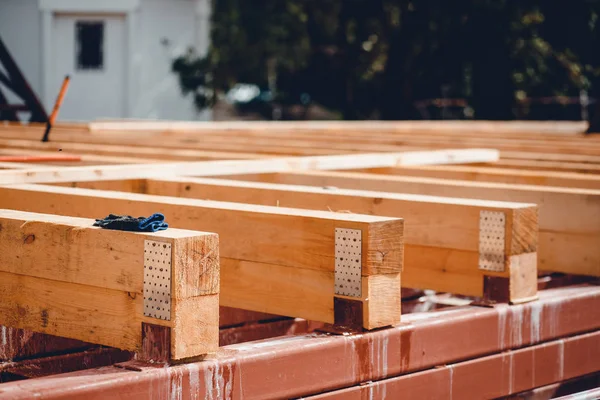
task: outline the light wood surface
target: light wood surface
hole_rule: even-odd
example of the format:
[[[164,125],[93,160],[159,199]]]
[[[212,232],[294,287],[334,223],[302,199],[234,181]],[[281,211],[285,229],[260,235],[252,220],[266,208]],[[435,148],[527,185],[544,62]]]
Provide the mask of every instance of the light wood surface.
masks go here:
[[[0,170],[0,184],[41,183],[145,178],[179,175],[184,176],[209,176],[248,173],[267,173],[297,170],[341,170],[409,165],[449,164],[475,162],[490,162],[498,159],[498,151],[486,149],[476,149],[456,150],[448,149],[432,151],[377,154],[368,154],[302,157],[289,157],[254,160],[235,160],[215,161],[116,165],[104,166],[54,167],[43,167],[21,170]]]
[[[488,182],[565,187],[595,189],[600,189],[600,176],[580,173],[537,170],[509,169],[504,168],[469,166],[457,166],[446,165],[442,166],[408,166],[389,168],[368,169],[355,172],[363,172],[390,175],[423,177],[484,182]]]
[[[158,180],[147,180],[143,185],[147,194],[203,199],[320,210],[330,210],[343,213],[364,214],[403,218],[405,222],[405,255],[404,272],[409,271],[403,280],[404,287],[444,290],[463,295],[482,296],[484,271],[479,268],[479,246],[480,212],[485,211],[501,212],[506,216],[508,229],[504,241],[507,245],[507,256],[537,252],[538,226],[536,205],[528,204],[475,200],[355,190],[249,182],[202,178],[171,178]],[[450,288],[445,278],[459,274],[468,283],[470,275],[476,277],[477,285],[464,284],[462,280],[456,280]],[[427,276],[428,279],[411,280],[411,276]],[[507,261],[507,272],[503,276],[509,277],[510,263]],[[426,274],[418,274],[422,270],[431,270]],[[409,274],[414,268],[418,272]]]
[[[538,269],[584,275],[600,276],[600,194],[599,190],[479,182],[400,176],[391,176],[346,172],[323,172],[308,172],[286,173],[262,177],[275,183],[368,190],[397,193],[417,194],[463,198],[521,202],[537,204],[539,208],[539,228]]]
[[[180,198],[40,185],[24,185],[12,187],[0,187],[0,207],[31,211],[100,218],[109,214],[144,215],[162,212],[172,227],[219,233],[221,256],[223,260],[222,281],[236,284],[232,286],[222,285],[221,304],[228,306],[305,318],[333,323],[333,285],[331,281],[335,263],[335,228],[357,229],[363,232],[363,276],[386,274],[397,274],[402,270],[403,254],[403,219],[396,218],[273,207]],[[315,299],[305,299],[306,294],[323,285],[330,286],[326,302],[319,307],[314,306]],[[363,293],[363,299],[381,296],[385,298],[398,296],[388,290],[374,293]],[[398,322],[400,314],[389,314],[387,325]],[[243,291],[244,285],[254,285],[260,293]],[[288,301],[274,302],[273,298],[287,297]],[[246,276],[249,280],[240,281],[239,276]],[[307,282],[308,277],[315,277],[315,281]],[[258,271],[269,271],[267,275]]]
[[[171,355],[174,360],[202,355],[216,350],[218,346],[218,308],[219,280],[218,237],[214,234],[173,229],[156,233],[138,233],[109,230],[93,227],[94,220],[1,209],[0,217],[0,324],[130,350],[140,351],[142,344],[142,322],[169,327],[171,331]],[[144,316],[144,244],[146,240],[171,244],[173,253],[172,263],[171,320],[165,320]]]

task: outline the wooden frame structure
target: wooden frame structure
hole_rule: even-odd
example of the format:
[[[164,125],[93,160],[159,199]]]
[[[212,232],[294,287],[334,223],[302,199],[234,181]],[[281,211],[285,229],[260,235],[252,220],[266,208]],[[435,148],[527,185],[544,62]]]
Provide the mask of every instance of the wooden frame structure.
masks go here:
[[[43,106],[33,91],[14,60],[5,44],[0,38],[0,75],[0,82],[22,101],[22,104],[8,104],[8,97],[0,90],[0,120],[7,120],[15,122],[21,121],[17,113],[22,111],[31,112],[29,122],[43,123],[48,121],[48,116]]]
[[[210,347],[178,352],[172,335],[170,346],[161,345],[162,332],[144,328],[150,344],[145,357],[140,341],[127,345],[45,330],[34,324],[18,324],[0,320],[5,325],[136,351],[144,358],[172,361],[216,352],[218,326],[221,344],[229,337],[223,321],[223,306],[266,314],[242,317],[242,322],[273,318],[273,314],[313,321],[317,325],[294,325],[294,331],[361,332],[366,338],[390,334],[401,322],[401,299],[412,289],[452,293],[453,303],[492,307],[500,319],[525,309],[531,316],[532,347],[539,342],[538,324],[553,323],[540,321],[540,282],[546,271],[595,279],[600,276],[600,177],[594,173],[600,164],[600,143],[596,137],[578,134],[573,126],[534,124],[305,123],[258,123],[254,124],[105,122],[55,126],[51,143],[37,143],[40,127],[0,126],[0,156],[32,156],[22,163],[0,163],[0,207],[27,216],[75,221],[115,214],[144,215],[162,212],[176,235],[179,229],[218,234],[220,270],[219,300],[203,311],[212,313],[210,318],[194,314],[197,321],[211,326]],[[513,334],[524,327],[514,317],[502,329]],[[572,334],[595,332],[599,327],[582,316],[582,323],[591,323],[587,330],[575,330]],[[105,233],[117,241],[122,234],[87,227],[89,231]],[[518,386],[524,391],[550,382],[542,381]],[[290,390],[285,396],[305,395],[317,392]],[[291,329],[282,319],[268,326]],[[351,251],[352,258],[344,263],[342,251]],[[526,343],[511,342],[506,349],[518,348]],[[222,306],[220,323],[215,320],[218,305]],[[597,343],[593,334],[580,343]],[[10,369],[15,374],[25,374],[21,366]],[[454,360],[465,360],[475,355],[462,354]],[[58,154],[72,158],[45,160]],[[445,371],[436,373],[442,381],[447,378]],[[357,240],[349,249],[344,241]],[[189,286],[201,291],[198,281]],[[391,389],[402,386],[390,380]],[[552,333],[547,340],[561,337]]]

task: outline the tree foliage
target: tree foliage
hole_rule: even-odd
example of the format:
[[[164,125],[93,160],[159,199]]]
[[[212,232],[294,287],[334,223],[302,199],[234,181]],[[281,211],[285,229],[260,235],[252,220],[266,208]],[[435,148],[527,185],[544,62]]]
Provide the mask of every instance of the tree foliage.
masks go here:
[[[421,100],[445,97],[466,99],[475,117],[489,119],[579,117],[564,110],[524,103],[529,97],[578,96],[581,90],[590,90],[600,98],[600,43],[599,30],[600,0],[521,0],[467,0],[459,2],[439,0],[264,0],[257,2],[238,0],[213,0],[211,46],[207,55],[201,58],[190,54],[175,60],[174,66],[184,90],[195,91],[199,107],[211,106],[212,92],[226,90],[237,82],[254,83],[262,87],[276,86],[278,93],[294,94],[307,91],[315,101],[342,114],[347,119],[369,118],[398,119],[421,118],[423,113],[415,105]]]

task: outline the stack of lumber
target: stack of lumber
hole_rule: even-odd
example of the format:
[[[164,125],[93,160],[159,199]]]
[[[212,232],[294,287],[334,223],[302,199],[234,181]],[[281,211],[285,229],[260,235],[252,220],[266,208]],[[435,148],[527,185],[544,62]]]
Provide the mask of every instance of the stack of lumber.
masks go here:
[[[538,302],[538,276],[547,272],[594,277],[600,274],[600,138],[582,135],[580,123],[355,122],[223,123],[105,121],[86,124],[56,124],[47,143],[40,142],[44,127],[0,125],[0,156],[35,156],[23,162],[0,162],[0,325],[131,350],[148,359],[179,360],[215,352],[219,343],[219,307],[230,307],[321,322],[327,331],[367,331],[400,324],[402,288],[451,293],[483,305]],[[145,242],[170,243],[171,249],[172,304],[169,320],[145,315]],[[147,215],[162,212],[171,228],[162,233],[148,234],[108,231],[92,227],[93,220],[110,214]]]

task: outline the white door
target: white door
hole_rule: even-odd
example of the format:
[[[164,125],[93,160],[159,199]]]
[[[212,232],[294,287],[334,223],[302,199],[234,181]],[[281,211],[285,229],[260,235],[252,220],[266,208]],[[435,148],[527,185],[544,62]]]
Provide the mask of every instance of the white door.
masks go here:
[[[55,14],[53,19],[52,50],[50,57],[53,62],[53,77],[51,98],[55,100],[65,75],[70,75],[71,81],[58,116],[58,120],[73,120],[86,121],[102,118],[118,118],[125,117],[125,42],[126,38],[125,17],[118,15],[71,15]]]

